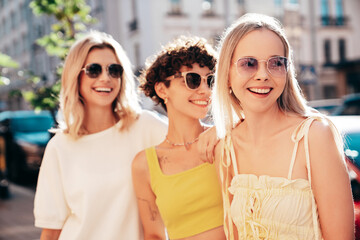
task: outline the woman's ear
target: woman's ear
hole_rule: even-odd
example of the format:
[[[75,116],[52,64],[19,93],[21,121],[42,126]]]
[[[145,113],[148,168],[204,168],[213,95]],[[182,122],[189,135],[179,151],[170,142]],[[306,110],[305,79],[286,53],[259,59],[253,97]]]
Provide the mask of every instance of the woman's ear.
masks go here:
[[[157,95],[164,100],[168,97],[167,88],[164,83],[165,82],[158,82],[156,83],[154,88]]]

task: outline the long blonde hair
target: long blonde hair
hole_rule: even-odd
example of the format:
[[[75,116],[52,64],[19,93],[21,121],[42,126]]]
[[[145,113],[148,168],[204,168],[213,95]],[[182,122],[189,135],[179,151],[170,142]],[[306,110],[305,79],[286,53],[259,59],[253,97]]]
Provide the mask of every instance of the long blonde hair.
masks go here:
[[[229,73],[233,54],[238,43],[247,34],[255,30],[263,29],[267,29],[278,35],[284,46],[285,56],[288,60],[288,69],[285,87],[283,92],[277,101],[279,109],[285,112],[292,112],[304,116],[308,114],[308,109],[306,105],[306,101],[302,94],[295,76],[295,71],[292,56],[292,50],[281,25],[275,18],[260,14],[249,13],[242,16],[227,29],[223,35],[219,45],[219,58],[217,64],[216,79],[213,92],[213,106],[212,110],[215,123],[219,137],[224,137],[233,127],[239,120],[244,118],[243,112],[239,101],[233,93],[229,93]]]
[[[124,69],[121,79],[121,88],[113,104],[113,113],[116,120],[121,120],[120,131],[128,128],[135,120],[137,118],[140,111],[140,107],[137,94],[135,90],[135,82],[130,62],[125,52],[119,43],[106,33],[95,31],[91,31],[82,38],[73,44],[66,59],[64,65],[61,81],[60,106],[63,112],[65,124],[64,132],[76,139],[87,133],[83,125],[85,114],[84,104],[79,93],[79,75],[89,53],[93,48],[109,48],[113,51],[117,59]]]

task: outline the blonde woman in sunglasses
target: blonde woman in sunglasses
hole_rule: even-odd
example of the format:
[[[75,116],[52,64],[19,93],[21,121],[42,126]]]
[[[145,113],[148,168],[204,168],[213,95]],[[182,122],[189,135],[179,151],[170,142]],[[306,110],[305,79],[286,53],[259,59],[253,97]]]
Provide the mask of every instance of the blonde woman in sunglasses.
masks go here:
[[[112,240],[122,239],[137,240],[143,239],[135,196],[131,181],[131,162],[136,154],[142,149],[160,142],[166,134],[166,124],[149,112],[140,109],[134,85],[134,79],[129,60],[121,46],[110,35],[92,31],[74,44],[70,50],[65,62],[61,81],[61,110],[64,116],[65,124],[64,128],[57,130],[55,135],[47,145],[40,171],[35,199],[34,213],[36,227],[43,228],[41,239],[60,239],[69,240],[76,239],[97,240],[101,239]]]
[[[279,22],[274,18],[258,14],[246,14],[227,29],[221,42],[213,99],[215,124],[219,135],[222,139],[216,147],[216,160],[222,184],[225,218],[225,231],[229,240],[236,239],[343,239],[349,240],[354,238],[354,211],[349,179],[345,162],[341,137],[330,120],[306,106],[295,76],[291,47]]]
[[[202,39],[194,37],[180,37],[167,45],[147,63],[147,66],[142,75],[140,88],[145,94],[163,107],[167,112],[169,123],[167,135],[160,144],[146,149],[138,154],[133,161],[133,181],[142,223],[146,240],[155,239],[165,239],[166,235],[171,239],[204,240],[220,240],[225,239],[223,228],[223,210],[220,186],[214,164],[205,163],[201,160],[197,147],[199,136],[207,127],[199,120],[206,117],[211,101],[211,89],[214,81],[213,74],[216,62],[216,56],[214,50]]]

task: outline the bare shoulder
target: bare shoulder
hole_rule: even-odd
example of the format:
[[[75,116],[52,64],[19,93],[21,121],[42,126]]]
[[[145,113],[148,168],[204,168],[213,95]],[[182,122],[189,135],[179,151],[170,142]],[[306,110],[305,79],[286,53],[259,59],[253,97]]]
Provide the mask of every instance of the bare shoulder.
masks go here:
[[[316,145],[321,144],[326,144],[333,143],[335,140],[334,132],[331,129],[331,128],[327,119],[322,119],[324,120],[315,120],[311,125],[309,131],[309,141]]]
[[[138,153],[133,160],[132,165],[132,169],[133,173],[139,174],[143,174],[148,172],[148,166],[147,161],[146,154],[145,150],[143,150]]]
[[[308,136],[309,140],[309,146],[310,158],[315,169],[317,167],[322,170],[330,168],[343,169],[345,165],[344,159],[343,148],[343,143],[340,135],[334,127],[330,126],[330,120],[324,119],[313,121],[310,127]],[[313,160],[316,159],[316,161]]]

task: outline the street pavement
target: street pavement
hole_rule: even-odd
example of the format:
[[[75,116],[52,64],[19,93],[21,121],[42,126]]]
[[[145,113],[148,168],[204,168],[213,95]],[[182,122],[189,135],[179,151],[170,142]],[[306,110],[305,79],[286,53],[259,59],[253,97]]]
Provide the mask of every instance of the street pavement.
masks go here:
[[[34,187],[25,187],[17,185],[10,183],[9,190],[10,194],[10,198],[6,199],[0,199],[0,240],[38,240],[40,236],[41,229],[36,228],[34,227],[33,206],[34,194],[35,192]]]

